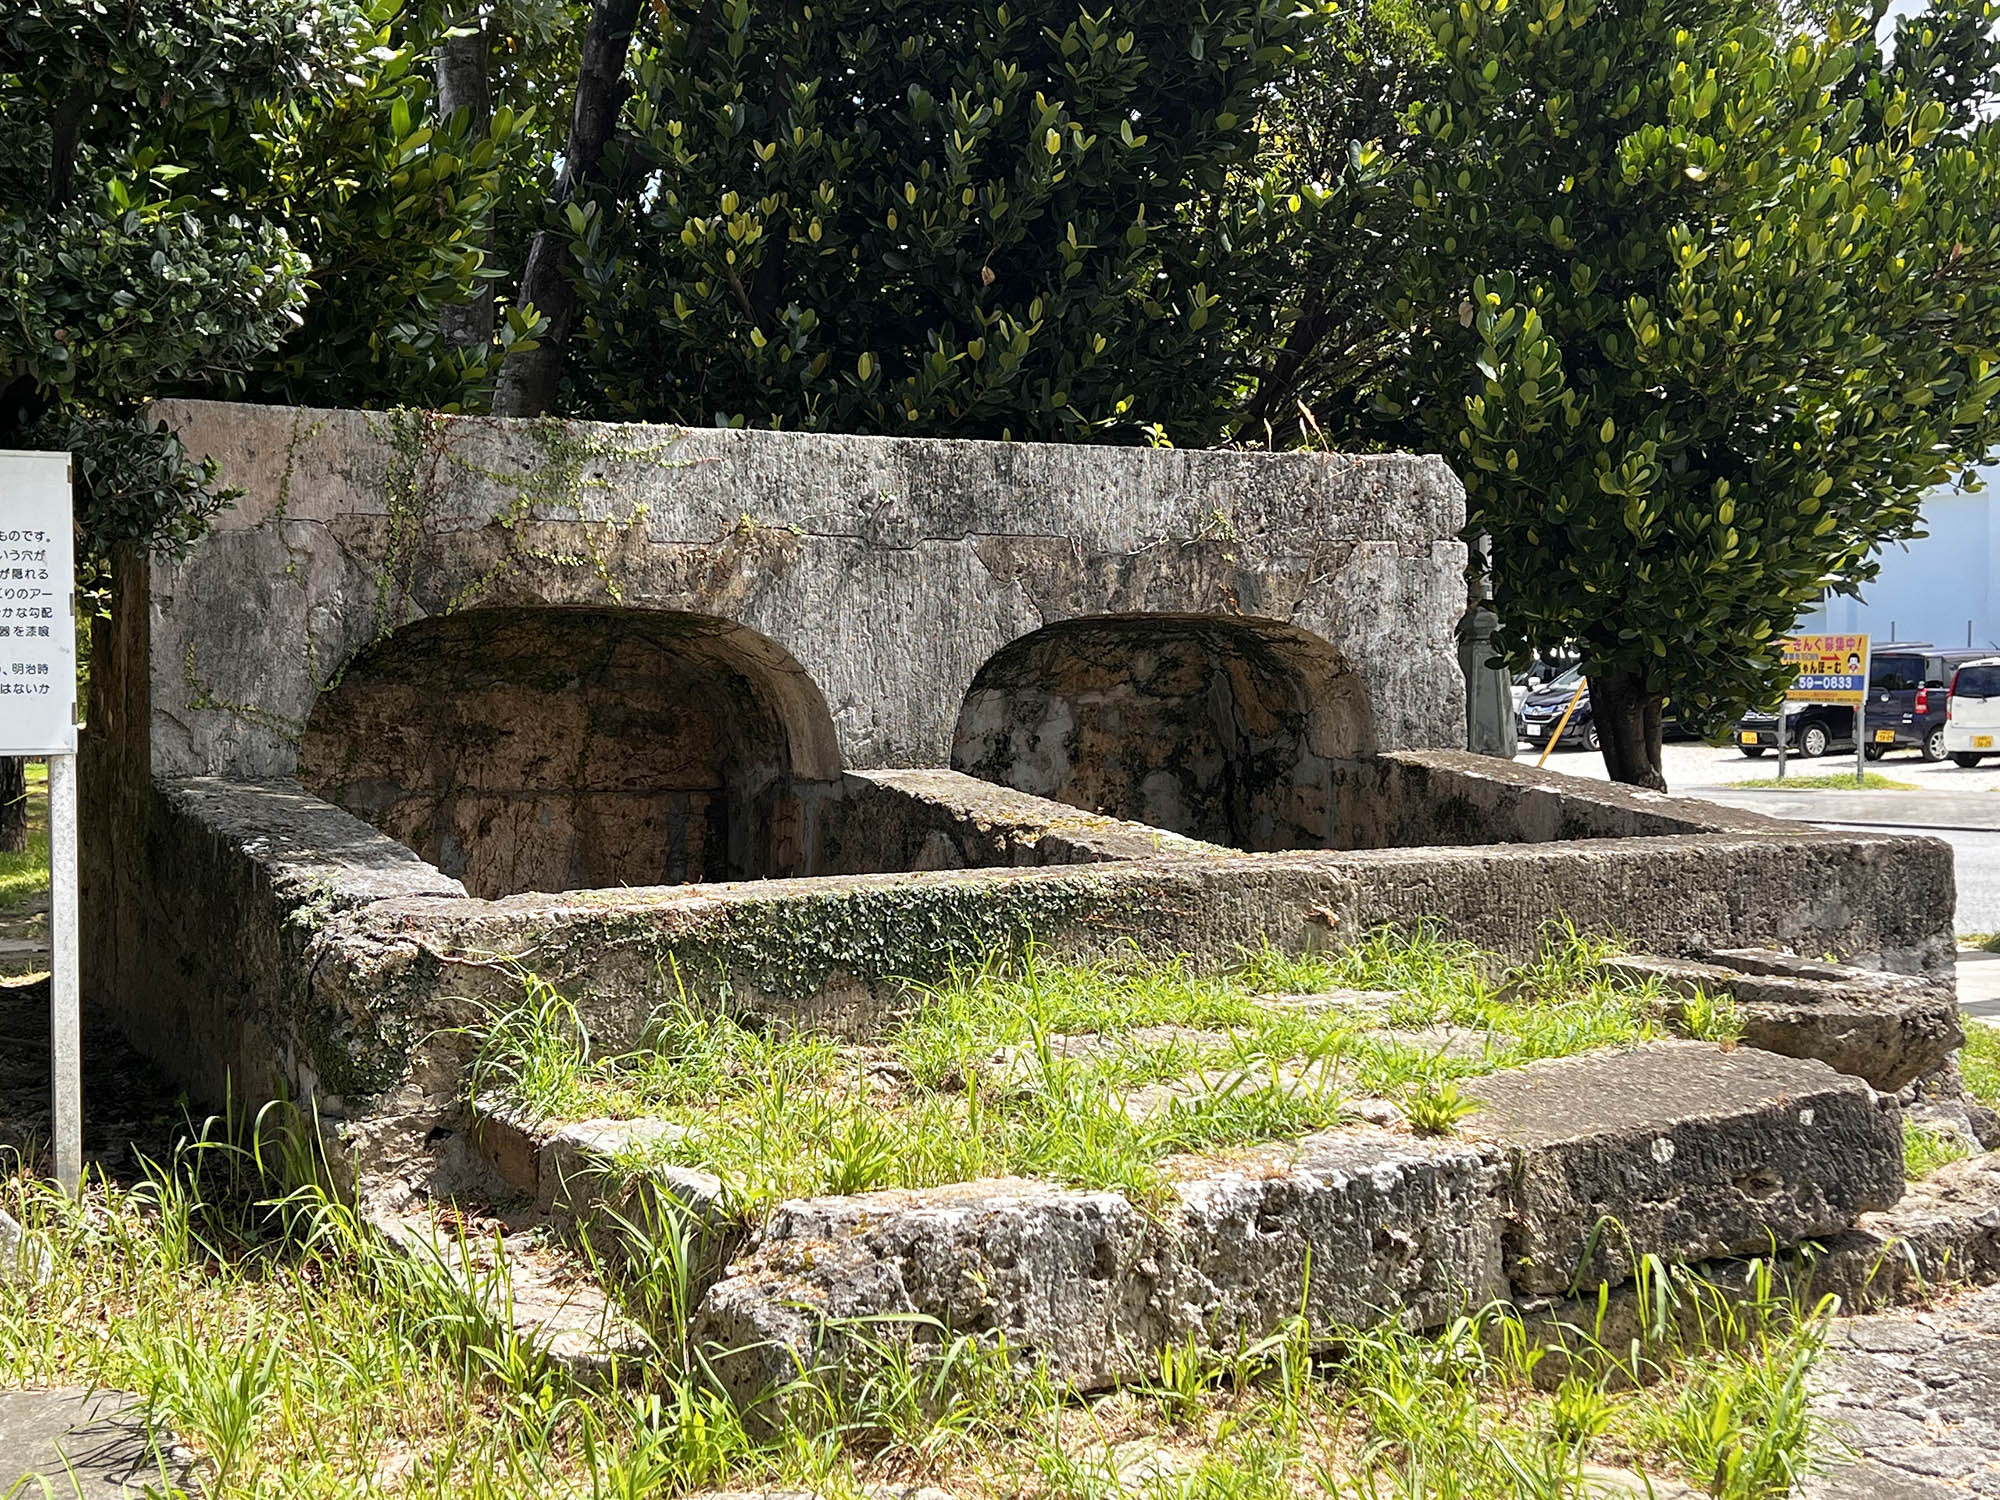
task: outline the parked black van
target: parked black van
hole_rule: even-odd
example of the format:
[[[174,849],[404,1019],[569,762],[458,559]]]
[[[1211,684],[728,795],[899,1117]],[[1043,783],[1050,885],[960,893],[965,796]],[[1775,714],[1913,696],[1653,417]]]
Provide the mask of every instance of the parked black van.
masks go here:
[[[1868,741],[1865,752],[1871,760],[1896,749],[1917,749],[1924,760],[1935,762],[1946,759],[1945,732],[1947,695],[1954,671],[1962,663],[1992,657],[1993,650],[1939,649],[1925,643],[1894,643],[1876,647],[1871,655],[1870,682],[1866,714]]]

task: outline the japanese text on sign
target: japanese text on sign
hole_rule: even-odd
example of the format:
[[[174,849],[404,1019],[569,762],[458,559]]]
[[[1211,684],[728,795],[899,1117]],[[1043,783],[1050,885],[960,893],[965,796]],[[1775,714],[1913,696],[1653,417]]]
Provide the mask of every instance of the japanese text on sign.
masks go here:
[[[71,601],[73,588],[71,487],[67,454],[0,453],[0,754],[29,755],[75,753],[75,634]]]
[[[1784,663],[1797,669],[1798,674],[1786,695],[1788,700],[1859,705],[1865,701],[1869,639],[1867,635],[1809,635],[1790,637],[1784,642]]]

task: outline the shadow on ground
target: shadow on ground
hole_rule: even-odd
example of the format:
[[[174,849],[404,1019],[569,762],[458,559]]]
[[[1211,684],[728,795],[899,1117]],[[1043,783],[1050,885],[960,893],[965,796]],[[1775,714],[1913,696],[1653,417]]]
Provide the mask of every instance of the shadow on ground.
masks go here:
[[[141,1156],[160,1160],[186,1124],[182,1095],[129,1046],[110,1021],[86,1016],[83,1042],[84,1146],[87,1164],[117,1181],[129,1182],[139,1177]],[[32,1171],[48,1171],[51,1110],[49,987],[46,975],[27,979],[0,979],[0,1153],[14,1153]]]

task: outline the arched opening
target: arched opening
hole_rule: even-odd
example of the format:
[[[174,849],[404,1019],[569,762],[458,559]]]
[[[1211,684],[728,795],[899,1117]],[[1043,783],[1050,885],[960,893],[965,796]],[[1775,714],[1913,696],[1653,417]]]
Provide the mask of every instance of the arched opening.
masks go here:
[[[1208,616],[1126,615],[1077,619],[1048,626],[1001,649],[977,673],[956,723],[952,768],[1064,803],[1242,849],[1263,851],[1334,846],[1337,842],[1335,781],[1338,762],[1358,760],[1374,751],[1373,721],[1360,682],[1322,639],[1278,622]]]
[[[471,610],[414,622],[356,654],[314,708],[300,747],[300,777],[308,789],[375,825],[485,898],[521,892],[785,876],[809,873],[813,819],[841,775],[831,719],[819,690],[781,647],[747,628],[704,616],[591,609]]]

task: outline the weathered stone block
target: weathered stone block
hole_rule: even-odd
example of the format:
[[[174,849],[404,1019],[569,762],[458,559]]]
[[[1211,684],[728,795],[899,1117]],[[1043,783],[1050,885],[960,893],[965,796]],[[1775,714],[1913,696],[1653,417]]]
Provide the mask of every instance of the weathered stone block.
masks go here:
[[[1357,1130],[1316,1136],[1294,1147],[1246,1154],[1180,1182],[1176,1202],[1155,1218],[1115,1193],[1068,1190],[1034,1182],[1004,1181],[788,1203],[779,1209],[755,1246],[709,1293],[696,1320],[695,1336],[733,1353],[721,1362],[731,1391],[746,1404],[800,1375],[839,1361],[855,1330],[874,1337],[867,1320],[916,1317],[934,1330],[1004,1341],[1015,1357],[1044,1363],[1056,1379],[1087,1390],[1150,1370],[1159,1348],[1190,1339],[1224,1350],[1272,1332],[1302,1310],[1322,1330],[1400,1321],[1429,1327],[1500,1292],[1498,1229],[1488,1167],[1476,1149]]]
[[[712,1173],[648,1158],[666,1141],[682,1133],[680,1126],[654,1120],[595,1120],[562,1125],[546,1136],[539,1164],[539,1201],[547,1210],[572,1223],[576,1234],[615,1269],[645,1271],[660,1253],[678,1258],[685,1272],[690,1302],[712,1284],[743,1239],[743,1227],[732,1211],[725,1185]]]
[[[1657,979],[1670,994],[1688,996],[1698,989],[1732,998],[1738,1007],[1747,1045],[1788,1056],[1817,1059],[1890,1093],[1937,1069],[1964,1042],[1954,987],[1947,978],[1915,977],[1796,959],[1764,950],[1716,952],[1717,963],[1634,954],[1605,960],[1604,972],[1636,980]]]
[[[1783,1248],[1851,1227],[1860,1214],[1893,1206],[1903,1188],[1903,1143],[1895,1102],[1815,1061],[1697,1043],[1664,1043],[1541,1062],[1471,1081],[1464,1090],[1479,1106],[1462,1131],[1492,1142],[1506,1154],[1503,1174],[1505,1271],[1517,1293],[1548,1293],[1599,1280],[1623,1281],[1649,1253],[1676,1262]]]
[[[1117,1193],[1068,1191],[1029,1181],[984,1181],[916,1192],[901,1191],[793,1202],[780,1206],[755,1247],[704,1297],[692,1330],[695,1340],[713,1346],[722,1382],[746,1410],[803,1375],[822,1376],[863,1338],[935,1339],[939,1331],[1005,1339],[1016,1354],[1046,1360],[1057,1378],[1094,1388],[1131,1372],[1135,1337],[1146,1320],[1148,1230],[1143,1214]]]
[[[1434,1328],[1466,1308],[1501,1294],[1499,1225],[1489,1169],[1477,1148],[1373,1131],[1349,1130],[1317,1134],[1293,1146],[1249,1153],[1179,1184],[1179,1202],[1166,1220],[1170,1238],[1157,1257],[1162,1276],[1154,1299],[1164,1337],[1174,1343],[1191,1336],[1222,1350],[1270,1332],[1301,1311],[1317,1330],[1371,1326],[1387,1320]]]

